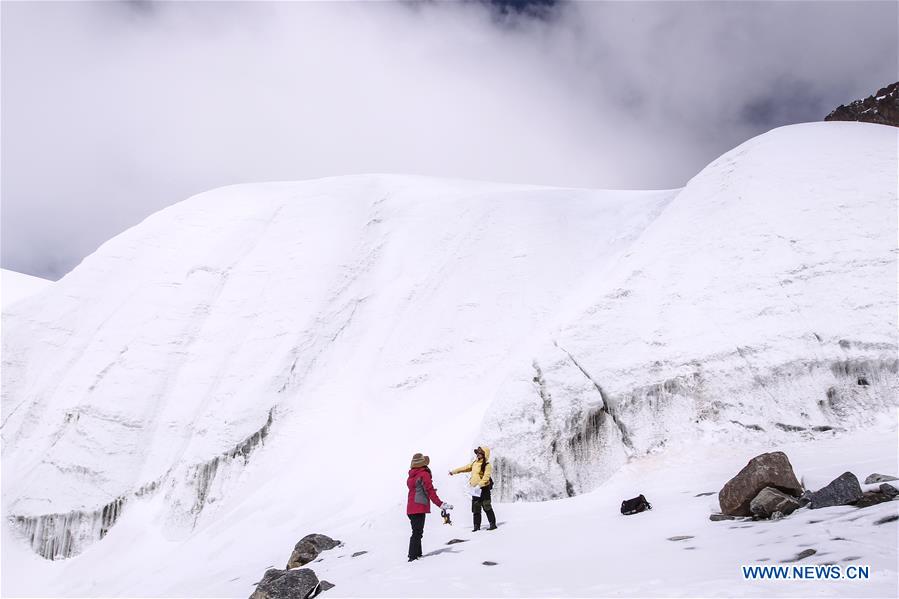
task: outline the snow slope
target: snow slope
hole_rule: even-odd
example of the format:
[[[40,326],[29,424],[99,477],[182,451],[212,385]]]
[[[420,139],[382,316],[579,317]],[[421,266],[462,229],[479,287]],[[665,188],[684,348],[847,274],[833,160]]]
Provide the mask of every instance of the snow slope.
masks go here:
[[[41,278],[5,269],[0,269],[0,302],[4,308],[44,290],[52,284],[52,282]]]
[[[627,462],[663,465],[652,454],[667,445],[674,455],[698,439],[757,447],[866,426],[896,406],[896,130],[851,122],[785,127],[750,141],[713,163],[679,192],[588,191],[387,176],[363,176],[223,188],[181,202],[110,241],[47,292],[3,312],[3,401],[3,594],[243,596],[268,565],[281,565],[295,541],[305,533],[383,526],[405,541],[401,505],[407,461],[418,450],[447,467],[465,461],[475,441],[495,444],[499,496],[510,499],[544,499],[601,490],[562,504],[501,506],[505,513],[550,520],[574,506],[621,500],[612,475]],[[486,577],[483,586],[458,591],[478,595],[554,593],[545,589],[505,588],[501,577]],[[371,586],[371,593],[414,588],[431,574],[406,570],[410,587]],[[697,480],[708,486],[735,467],[729,461]],[[438,473],[436,484],[460,504],[465,497]],[[880,460],[885,439],[895,439],[894,423],[876,445]],[[331,582],[354,589],[336,570]],[[531,537],[537,541],[553,534],[551,525]]]
[[[785,440],[820,429],[865,426],[878,412],[897,406],[897,138],[895,129],[814,123],[778,129],[751,140],[719,158],[691,180],[610,271],[591,271],[592,293],[582,294],[583,305],[560,318],[559,327],[520,361],[485,421],[483,435],[497,450],[503,498],[547,499],[592,489],[628,457],[691,438],[698,429],[722,439],[761,437]]]

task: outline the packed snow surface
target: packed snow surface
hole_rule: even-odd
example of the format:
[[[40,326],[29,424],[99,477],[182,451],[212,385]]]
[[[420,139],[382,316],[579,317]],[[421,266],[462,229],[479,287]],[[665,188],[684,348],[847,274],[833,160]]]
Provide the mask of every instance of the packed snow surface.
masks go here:
[[[50,286],[53,282],[41,278],[5,269],[0,269],[0,302],[4,308],[24,299],[36,294]]]
[[[222,188],[165,209],[107,243],[49,290],[3,310],[3,594],[247,596],[268,566],[283,567],[295,541],[311,531],[337,536],[370,553],[353,559],[337,551],[312,567],[336,585],[336,595],[745,594],[805,594],[796,587],[742,583],[736,564],[779,559],[796,549],[788,531],[837,554],[826,527],[796,524],[807,515],[745,529],[707,521],[715,498],[688,494],[716,490],[756,452],[784,444],[813,488],[852,468],[897,472],[895,427],[896,391],[896,129],[868,124],[820,123],[777,129],[724,154],[681,190],[654,192],[592,191],[374,175]],[[466,522],[465,493],[442,472],[465,462],[478,442],[494,447],[498,499],[551,503],[497,503],[502,529],[455,546],[443,546],[447,530],[432,515],[424,541],[445,551],[406,567],[405,472],[414,451],[431,455],[438,491],[456,505],[457,530]],[[821,594],[874,594],[896,590],[896,523],[872,523],[897,508],[895,502],[864,510],[833,508],[826,516],[860,547],[858,557],[876,572],[868,586],[816,585]],[[647,491],[656,509],[633,520],[614,515],[620,500]],[[626,555],[647,555],[640,569],[617,562],[616,542]],[[693,534],[695,550],[665,537]]]

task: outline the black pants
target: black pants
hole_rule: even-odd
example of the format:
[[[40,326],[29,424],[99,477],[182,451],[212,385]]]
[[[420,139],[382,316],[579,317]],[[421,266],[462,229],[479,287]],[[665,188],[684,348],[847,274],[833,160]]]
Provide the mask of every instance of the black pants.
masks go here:
[[[481,525],[481,512],[482,508],[486,515],[491,528],[496,528],[496,520],[495,515],[492,509],[491,496],[491,490],[482,487],[480,497],[472,497],[473,527],[476,531]]]
[[[422,551],[421,542],[423,534],[426,514],[422,513],[420,514],[409,514],[408,517],[410,521],[412,532],[409,543],[408,557],[413,560],[422,556]]]

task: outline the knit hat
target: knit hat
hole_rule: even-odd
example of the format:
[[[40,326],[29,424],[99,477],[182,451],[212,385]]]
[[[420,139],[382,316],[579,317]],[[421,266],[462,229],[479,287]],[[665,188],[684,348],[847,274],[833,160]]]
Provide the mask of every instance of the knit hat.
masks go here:
[[[430,458],[420,453],[416,453],[413,457],[411,463],[411,468],[419,468],[427,466],[430,462]]]

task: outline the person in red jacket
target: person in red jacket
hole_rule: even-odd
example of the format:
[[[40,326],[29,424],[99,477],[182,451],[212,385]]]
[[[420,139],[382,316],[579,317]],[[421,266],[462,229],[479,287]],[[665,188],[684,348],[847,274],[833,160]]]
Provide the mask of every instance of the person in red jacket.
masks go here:
[[[442,501],[437,494],[432,482],[431,472],[428,467],[429,457],[417,452],[412,459],[407,481],[408,492],[407,505],[407,515],[410,521],[412,532],[409,543],[408,561],[414,561],[422,556],[421,540],[423,535],[426,514],[430,513],[430,503],[432,502],[444,510],[451,510],[452,506]]]

